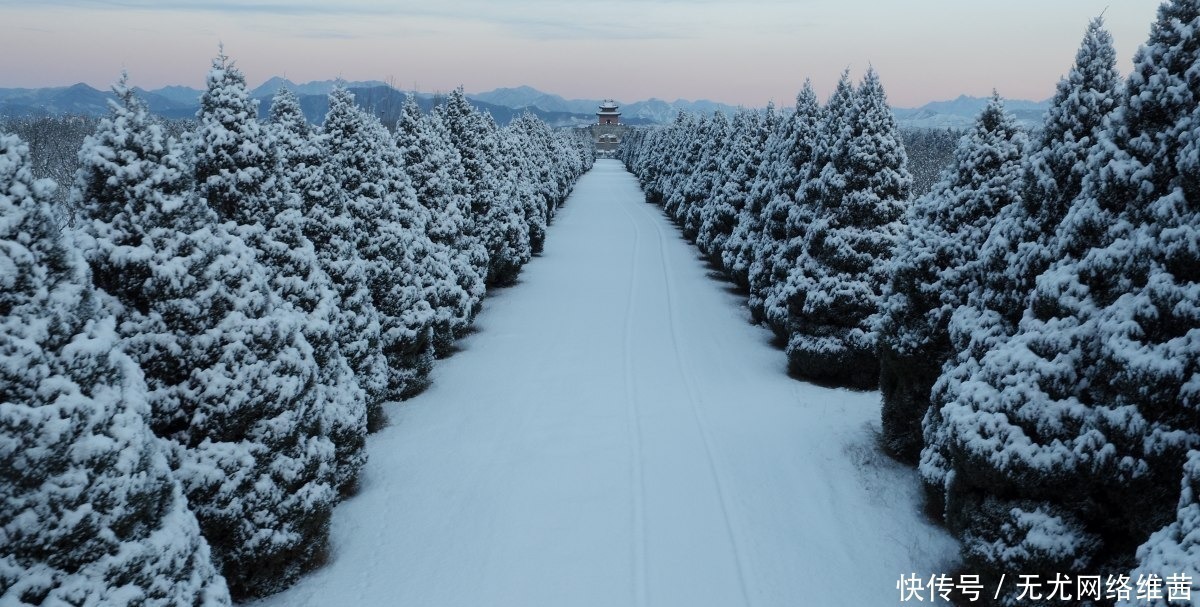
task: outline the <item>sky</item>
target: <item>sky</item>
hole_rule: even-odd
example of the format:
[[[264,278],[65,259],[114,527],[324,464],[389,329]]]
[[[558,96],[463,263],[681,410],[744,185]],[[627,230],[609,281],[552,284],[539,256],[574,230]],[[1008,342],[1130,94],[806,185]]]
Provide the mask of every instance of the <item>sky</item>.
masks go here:
[[[857,77],[869,66],[877,68],[893,106],[912,107],[965,94],[983,97],[994,89],[1007,98],[1041,100],[1052,96],[1056,82],[1069,68],[1089,20],[1102,13],[1115,42],[1121,71],[1128,74],[1134,52],[1147,36],[1160,0],[750,0],[732,3],[712,0],[250,0],[0,0],[0,87],[62,86],[82,82],[105,89],[126,69],[133,84],[149,89],[177,83],[199,88],[220,43],[254,86],[277,74],[298,82],[336,78],[386,81],[401,89],[442,93],[462,84],[468,93],[524,85],[572,99],[702,99],[758,107],[770,100],[789,105],[807,76],[819,94],[827,96],[844,68]]]

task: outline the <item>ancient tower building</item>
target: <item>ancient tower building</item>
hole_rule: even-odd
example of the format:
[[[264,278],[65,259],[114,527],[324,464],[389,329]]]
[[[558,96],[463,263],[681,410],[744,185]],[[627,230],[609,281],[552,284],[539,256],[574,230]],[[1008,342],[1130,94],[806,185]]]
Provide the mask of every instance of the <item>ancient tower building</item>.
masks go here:
[[[624,127],[620,123],[620,114],[617,103],[611,99],[602,101],[597,112],[597,122],[592,128],[597,154],[607,156],[613,154],[618,147]]]

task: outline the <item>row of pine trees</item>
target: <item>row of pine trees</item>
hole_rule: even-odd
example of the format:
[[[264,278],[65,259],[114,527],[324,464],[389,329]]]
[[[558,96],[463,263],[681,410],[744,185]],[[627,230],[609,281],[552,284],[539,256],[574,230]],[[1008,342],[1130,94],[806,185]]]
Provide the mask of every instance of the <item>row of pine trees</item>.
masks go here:
[[[552,130],[529,114],[501,129],[457,90],[426,115],[410,97],[394,132],[355,104],[351,92],[335,89],[322,127],[307,124],[295,95],[281,90],[263,123],[239,70],[222,54],[212,63],[196,124],[180,141],[168,137],[123,79],[114,88],[119,100],[79,152],[80,165],[66,207],[52,203],[53,182],[33,179],[27,146],[14,136],[0,134],[0,546],[0,603],[8,605],[218,605],[282,590],[326,557],[331,509],[354,488],[364,463],[366,434],[384,424],[381,403],[411,396],[426,387],[434,358],[448,355],[473,322],[488,287],[510,284],[543,243],[548,223],[593,158],[590,140]]]
[[[823,108],[806,83],[792,113],[742,112],[732,118],[681,116],[673,126],[632,136],[622,154],[654,202],[661,203],[698,247],[748,294],[753,318],[771,327],[786,346],[790,370],[798,376],[835,385],[882,390],[882,446],[897,458],[918,465],[931,510],[962,542],[963,571],[982,574],[992,589],[1008,575],[998,603],[1016,605],[1015,575],[1129,575],[1133,587],[1142,576],[1188,574],[1200,592],[1200,443],[1200,77],[1200,0],[1170,0],[1163,5],[1128,79],[1121,81],[1111,40],[1099,18],[1089,25],[1071,72],[1060,82],[1040,131],[1024,133],[997,95],[983,110],[931,192],[912,201],[905,155],[876,74],[870,70],[856,88],[844,76]]]
[[[844,72],[826,106],[821,106],[809,81],[805,83],[793,111],[781,115],[770,105],[765,112],[741,109],[730,119],[718,112],[710,116],[680,115],[672,126],[659,130],[634,132],[623,149],[624,160],[639,177],[650,201],[659,203],[706,256],[749,294],[753,318],[772,328],[785,345],[791,372],[814,381],[868,388],[877,384],[879,374],[870,325],[886,275],[884,266],[903,226],[901,222],[912,184],[898,130],[876,71],[869,70],[857,87]]]

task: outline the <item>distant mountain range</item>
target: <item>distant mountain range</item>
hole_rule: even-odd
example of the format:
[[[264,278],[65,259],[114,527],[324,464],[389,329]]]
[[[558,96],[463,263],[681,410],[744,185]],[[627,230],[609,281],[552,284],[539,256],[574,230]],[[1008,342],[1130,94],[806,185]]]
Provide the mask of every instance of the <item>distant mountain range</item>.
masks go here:
[[[517,109],[530,108],[547,111],[574,114],[586,119],[585,125],[595,120],[595,113],[602,100],[594,99],[576,99],[570,100],[526,86],[512,88],[501,88],[468,96],[473,99]],[[652,98],[647,100],[625,104],[619,101],[622,122],[634,125],[657,124],[668,124],[681,111],[707,114],[716,111],[731,113],[737,110],[736,106],[705,100],[690,101],[681,99],[671,102]]]
[[[103,92],[82,83],[70,86],[33,89],[0,89],[0,116],[10,116],[14,117],[46,115],[95,115],[107,112],[107,100],[115,97],[109,92]],[[167,112],[180,107],[180,103],[168,97],[139,89],[138,93],[147,103],[152,111],[158,113]],[[198,105],[194,99],[192,105]]]
[[[940,129],[950,128],[959,130],[969,128],[982,110],[990,101],[990,97],[974,97],[962,95],[953,100],[932,102],[917,108],[892,108],[897,120],[902,127],[915,128]],[[1050,99],[1038,102],[1023,100],[1005,100],[1006,107],[1026,129],[1035,129],[1041,127],[1045,113],[1050,108]]]
[[[467,96],[475,106],[490,113],[499,124],[506,124],[524,111],[529,111],[553,126],[583,126],[594,122],[596,109],[602,100],[568,99],[526,86],[502,88]],[[281,88],[288,88],[298,95],[306,115],[312,122],[321,122],[328,106],[327,95],[339,82],[354,92],[359,105],[371,110],[386,121],[396,119],[406,94],[380,81],[343,82],[328,80],[297,84],[280,77],[273,77],[251,91],[252,96],[260,100],[260,114],[266,116],[272,96]],[[18,117],[56,115],[104,115],[114,94],[81,83],[69,86],[32,89],[0,88],[0,117]],[[898,123],[907,128],[966,129],[986,104],[989,98],[963,95],[954,100],[934,102],[915,108],[894,108]],[[670,102],[654,98],[621,105],[622,122],[632,125],[668,124],[680,111],[703,113],[736,111],[736,106],[705,100],[690,101],[681,99]],[[153,90],[136,90],[152,112],[170,118],[187,118],[195,115],[199,105],[200,90],[182,86],[168,86]],[[1034,128],[1040,125],[1049,102],[1009,100],[1006,105],[1025,126]],[[436,103],[437,94],[417,93],[418,101],[426,111]]]
[[[990,97],[972,97],[963,95],[954,100],[932,102],[917,108],[892,108],[901,127],[935,129],[951,128],[964,129],[969,127],[988,102]],[[550,111],[578,114],[590,120],[601,100],[570,100],[526,86],[512,88],[502,88],[469,96],[474,99],[512,108],[533,108]],[[631,124],[669,124],[680,111],[708,114],[717,111],[732,113],[737,110],[736,106],[705,100],[692,101],[680,100],[669,102],[653,98],[648,100],[621,105],[622,121]],[[1049,100],[1038,102],[1022,100],[1006,100],[1007,107],[1023,125],[1030,129],[1040,127],[1045,112],[1049,107]]]
[[[345,82],[330,80],[298,84],[276,77],[253,89],[250,95],[258,100],[260,117],[267,117],[272,97],[281,88],[288,88],[297,94],[306,117],[315,124],[321,122],[328,108],[328,94],[339,83],[355,94],[357,104],[373,112],[387,123],[397,119],[408,94],[379,81]],[[99,116],[107,114],[109,100],[116,100],[112,91],[100,91],[82,82],[71,86],[34,89],[0,88],[0,117],[18,118],[23,117],[76,115]],[[170,86],[152,90],[134,89],[152,112],[167,118],[191,118],[197,113],[202,91],[184,86]],[[506,124],[525,111],[530,111],[552,126],[569,126],[589,124],[595,116],[528,107],[512,107],[490,103],[480,99],[470,98],[471,103],[481,110],[489,112],[498,123]],[[417,92],[416,97],[423,110],[427,111],[437,103],[437,95]]]

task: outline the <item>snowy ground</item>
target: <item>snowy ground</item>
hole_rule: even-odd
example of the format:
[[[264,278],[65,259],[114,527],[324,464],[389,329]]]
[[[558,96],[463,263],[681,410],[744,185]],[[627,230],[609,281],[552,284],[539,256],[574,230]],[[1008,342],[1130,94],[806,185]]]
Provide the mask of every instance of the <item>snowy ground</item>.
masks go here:
[[[716,279],[656,207],[646,204],[635,180],[616,160],[601,160],[580,182],[550,231],[544,255],[527,266],[519,285],[494,294],[461,352],[437,365],[430,391],[389,409],[392,425],[371,437],[361,493],[338,507],[333,519],[331,561],[287,592],[258,603],[263,607],[404,606],[654,606],[897,605],[896,581],[902,573],[949,572],[957,548],[950,537],[920,516],[916,474],[884,457],[876,447],[879,395],[816,387],[788,378],[783,354],[769,345],[769,332],[748,324],[744,301]]]

